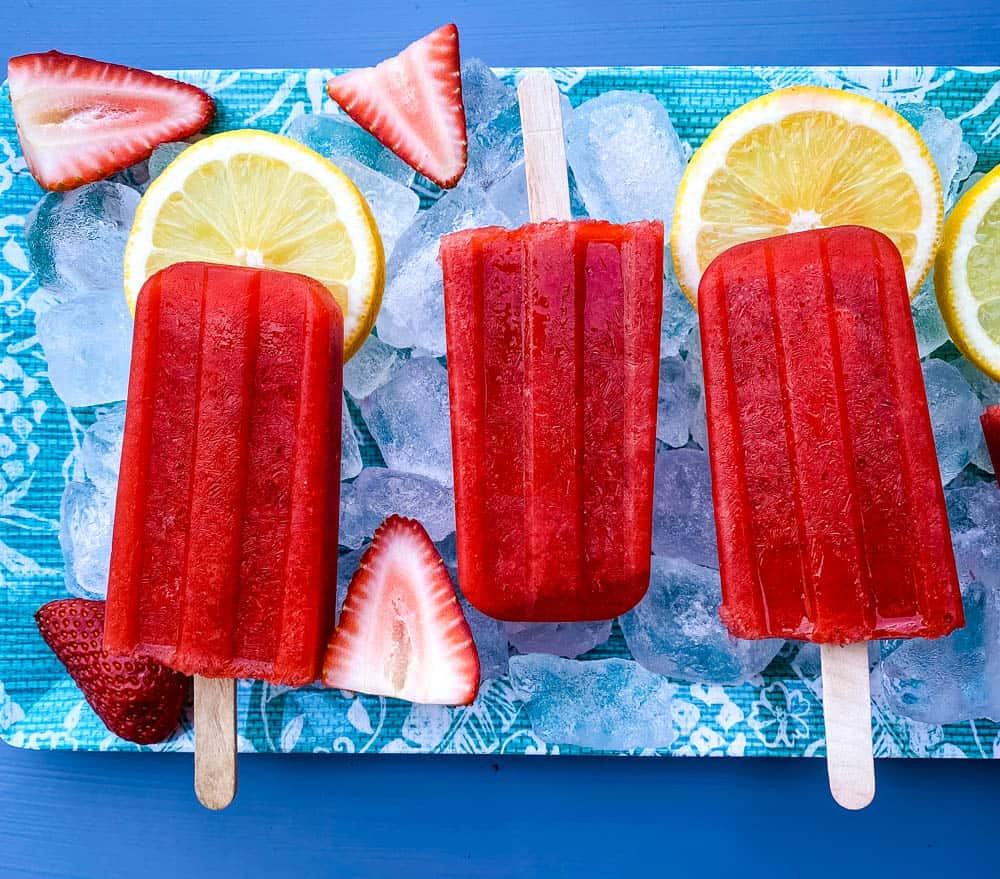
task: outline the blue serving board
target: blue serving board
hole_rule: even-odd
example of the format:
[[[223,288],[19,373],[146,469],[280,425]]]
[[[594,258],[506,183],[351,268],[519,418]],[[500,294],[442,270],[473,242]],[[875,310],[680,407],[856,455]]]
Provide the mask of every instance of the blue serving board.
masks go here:
[[[28,301],[37,286],[24,257],[23,220],[42,194],[23,164],[8,100],[1,102],[0,113],[0,467],[0,738],[14,746],[39,749],[131,750],[189,750],[192,746],[190,716],[170,742],[141,749],[107,732],[37,633],[32,614],[44,602],[67,595],[57,534],[60,495],[73,472],[82,429],[94,419],[93,409],[68,410],[51,390]],[[507,677],[486,682],[476,703],[468,707],[415,706],[395,700],[312,688],[293,690],[253,681],[240,682],[238,711],[241,751],[567,754],[596,752],[539,741]],[[942,107],[949,118],[960,118],[967,140],[980,156],[977,170],[990,170],[1000,158],[1000,68],[906,67],[902,68],[563,68],[551,71],[574,105],[614,88],[653,93],[668,109],[680,136],[695,148],[727,112],[775,87],[809,82],[852,90],[892,104],[924,101]],[[788,643],[762,676],[744,685],[728,687],[680,683],[672,706],[677,739],[669,749],[628,752],[633,754],[814,756],[824,754],[822,715],[814,664],[799,656],[799,646]],[[328,110],[322,88],[330,69],[257,71],[174,71],[168,73],[211,91],[220,108],[213,130],[254,127],[281,132],[298,114]],[[933,727],[888,714],[875,706],[875,748],[878,756],[988,758],[1000,750],[1000,725],[989,720]],[[630,656],[616,624],[610,640],[585,657]],[[512,82],[515,69],[498,72]]]

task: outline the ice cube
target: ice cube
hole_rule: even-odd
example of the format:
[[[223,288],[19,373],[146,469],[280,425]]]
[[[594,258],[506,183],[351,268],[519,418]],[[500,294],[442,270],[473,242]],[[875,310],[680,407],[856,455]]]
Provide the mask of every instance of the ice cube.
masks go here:
[[[964,139],[960,121],[948,119],[940,108],[927,104],[904,104],[897,107],[898,112],[915,127],[926,144],[937,166],[945,198],[945,208],[950,208],[957,199],[960,186],[973,170],[977,160],[977,154]]]
[[[359,568],[361,559],[368,548],[364,547],[339,556],[338,561],[337,576],[336,619],[339,620],[341,610],[344,603],[350,582]]]
[[[762,672],[781,649],[784,643],[781,639],[745,640],[732,637],[718,616],[721,603],[721,581],[717,571],[692,564],[684,560],[654,556],[651,560],[651,580],[649,590],[641,602],[619,620],[627,644],[635,660],[651,671],[687,681],[723,684],[739,684]]]
[[[945,493],[948,515],[953,541],[956,546],[961,542],[967,542],[990,562],[1000,568],[1000,494],[994,481],[979,481],[975,485],[958,488],[949,488]]]
[[[503,623],[479,611],[462,595],[457,566],[457,555],[455,535],[451,534],[435,544],[458,591],[458,600],[471,631],[478,651],[480,664],[480,680],[484,681],[506,675],[508,671],[508,643]]]
[[[45,194],[26,219],[25,232],[29,263],[39,285],[58,291],[62,298],[117,287],[118,297],[122,298],[124,248],[140,197],[137,191],[120,183],[101,181],[65,192]]]
[[[665,257],[665,273],[663,283],[663,306],[661,326],[661,342],[660,357],[677,355],[686,341],[692,329],[697,323],[697,316],[691,304],[681,290],[672,265],[669,250]]]
[[[427,210],[418,215],[417,219],[403,234],[397,243],[387,269],[387,283],[377,324],[378,334],[382,341],[397,348],[416,347],[436,356],[446,353],[444,314],[443,283],[438,257],[441,236],[450,232],[473,227],[505,224],[507,218],[490,204],[485,195],[477,189],[462,187],[446,194]]]
[[[63,302],[55,302],[47,309],[36,314],[36,332],[48,364],[48,376],[54,390],[67,405],[73,407],[94,405],[123,400],[127,392],[131,353],[133,321],[120,286],[77,295]]]
[[[124,403],[120,403],[98,411],[96,419],[84,434],[81,449],[81,462],[87,479],[97,487],[99,491],[106,495],[114,496],[117,490],[124,431],[126,408]]]
[[[632,661],[617,659],[580,661],[539,654],[511,657],[510,664],[512,684],[525,702],[534,734],[546,743],[615,751],[642,748],[666,748],[675,740],[675,733],[672,722],[671,701],[677,689],[664,677],[653,674]]]
[[[340,544],[350,548],[357,548],[370,539],[377,527],[392,513],[416,519],[422,523],[433,540],[440,540],[455,530],[455,514],[453,493],[451,489],[428,478],[379,467],[369,467],[364,469],[354,482],[342,485],[340,512]]]
[[[579,656],[606,642],[610,636],[612,627],[612,620],[554,623],[510,622],[504,624],[507,640],[522,654],[540,653],[572,658]]]
[[[502,623],[478,610],[460,593],[458,599],[464,615],[472,633],[476,645],[480,663],[480,681],[498,678],[507,674],[509,653],[507,637]],[[449,568],[453,581],[457,582],[457,571]]]
[[[374,335],[370,335],[356,354],[344,366],[344,388],[356,400],[362,400],[390,380],[395,373],[408,357],[408,352],[399,350],[387,344]]]
[[[420,207],[419,196],[407,186],[348,157],[339,158],[339,166],[355,184],[367,201],[375,218],[382,241],[385,257],[388,260],[400,236],[413,221]]]
[[[102,493],[93,485],[80,482],[69,482],[61,498],[59,540],[65,562],[65,580],[68,590],[77,597],[102,598],[106,596],[109,571],[114,511],[114,497]]]
[[[157,177],[185,150],[191,145],[185,142],[169,142],[160,145],[155,148],[148,161],[149,180],[151,181]]]
[[[463,187],[475,186],[485,190],[506,175],[515,164],[523,158],[523,141],[516,89],[504,83],[480,59],[470,59],[461,65],[462,95],[465,108],[468,146],[468,164],[461,181]]]
[[[299,116],[290,123],[285,133],[290,138],[306,146],[338,165],[343,158],[350,158],[408,187],[413,182],[414,170],[346,115],[305,114]]]
[[[686,445],[689,437],[692,419],[701,395],[700,387],[692,387],[688,380],[688,373],[684,360],[676,356],[671,356],[660,360],[657,421],[657,438],[668,446],[679,447]]]
[[[457,538],[455,533],[453,532],[441,540],[436,542],[436,547],[446,565],[453,573],[457,572]],[[457,584],[457,574],[455,580]]]
[[[688,335],[686,343],[686,350],[685,366],[688,376],[688,382],[690,386],[698,389],[698,399],[695,405],[692,417],[691,432],[692,439],[704,450],[708,449],[706,406],[704,387],[699,329],[697,324]]]
[[[433,357],[418,357],[407,361],[386,384],[372,392],[361,404],[362,415],[389,468],[429,477],[445,485],[451,485],[453,479],[449,413],[447,372]]]
[[[514,166],[507,174],[492,185],[486,193],[491,204],[507,218],[506,225],[510,228],[517,228],[530,221],[524,161],[522,160]],[[588,216],[572,175],[569,180],[570,210],[572,218],[579,218]]]
[[[491,205],[506,217],[506,225],[513,229],[530,222],[527,194],[527,188],[524,161],[517,164],[504,176],[497,181],[487,192],[487,197]]]
[[[628,91],[609,91],[577,107],[566,126],[566,150],[569,163],[590,216],[621,223],[634,220],[663,219],[668,226],[672,216],[678,185],[687,161],[686,154],[665,107],[652,95]]]
[[[882,642],[880,667],[873,679],[873,693],[893,712],[927,723],[949,723],[985,717],[1000,719],[1000,493],[991,481],[974,487],[949,490],[946,496],[966,620],[965,627],[946,637],[932,640],[920,639]]]
[[[930,275],[925,281],[911,303],[911,309],[917,340],[919,356],[923,359],[949,340],[949,335],[938,306],[933,283],[933,275]]]
[[[942,360],[930,359],[922,364],[923,373],[942,482],[945,486],[967,465],[981,442],[982,434],[979,420],[982,410],[980,401],[956,367]]]
[[[965,627],[944,638],[881,642],[882,658],[872,684],[873,694],[893,712],[922,722],[944,724],[980,718],[1000,719],[1000,624],[1000,607],[997,577],[986,580],[963,578],[962,595],[966,622]]]
[[[691,448],[678,449],[662,449],[656,454],[652,543],[654,554],[685,559],[691,563],[718,570],[718,563],[714,514],[712,504],[710,467],[707,453]]]
[[[963,357],[952,362],[968,383],[979,399],[981,404],[984,409],[988,406],[1000,404],[1000,385],[984,373],[975,365]],[[976,466],[988,473],[994,473],[994,467],[985,442],[985,438],[981,437],[979,444],[971,460]]]
[[[341,469],[341,480],[350,479],[356,476],[361,472],[363,465],[358,441],[347,402],[345,397],[342,406],[342,446]]]
[[[140,192],[144,192],[147,187],[150,180],[148,160],[143,160],[120,171],[108,178],[110,181],[123,184]]]

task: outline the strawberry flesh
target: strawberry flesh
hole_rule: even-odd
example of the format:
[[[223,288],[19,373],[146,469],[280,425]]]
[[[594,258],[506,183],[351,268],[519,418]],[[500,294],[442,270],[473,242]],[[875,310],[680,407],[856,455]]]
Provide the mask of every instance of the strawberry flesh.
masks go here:
[[[9,91],[18,135],[28,167],[38,183],[48,190],[65,190],[105,178],[148,157],[158,144],[187,138],[204,128],[215,114],[213,98],[197,87],[141,70],[52,51],[12,57],[8,66]]]
[[[444,562],[421,523],[393,514],[379,527],[349,586],[339,623],[327,649],[322,680],[329,687],[399,698],[422,703],[451,705],[470,704],[476,697],[480,674],[478,653]]]
[[[458,33],[455,24],[447,24],[413,43],[396,56],[383,61],[373,68],[356,69],[331,79],[327,84],[328,94],[357,122],[417,171],[444,188],[454,187],[464,172],[467,159],[466,121],[462,95]]]
[[[53,601],[44,605],[35,615],[37,626],[43,638],[66,668],[87,701],[111,732],[127,740],[141,744],[152,744],[166,739],[176,729],[188,690],[188,678],[153,660],[111,656],[103,648],[105,602],[74,598]]]

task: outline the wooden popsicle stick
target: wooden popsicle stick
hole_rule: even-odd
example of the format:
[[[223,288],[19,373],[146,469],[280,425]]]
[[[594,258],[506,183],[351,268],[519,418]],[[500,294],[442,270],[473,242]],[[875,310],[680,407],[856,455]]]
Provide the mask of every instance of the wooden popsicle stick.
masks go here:
[[[571,219],[566,158],[558,88],[550,74],[543,70],[528,72],[517,87],[523,134],[530,220],[539,222],[549,219],[566,220]]]
[[[871,722],[871,703],[867,641],[843,646],[821,643],[821,657],[824,719],[826,732],[827,764],[831,793],[838,804],[849,810],[863,809],[873,801],[875,786]]]
[[[237,784],[236,681],[232,679],[208,678],[196,675],[194,679],[195,771],[195,791],[200,802],[209,809],[218,810],[226,808],[235,797]]]

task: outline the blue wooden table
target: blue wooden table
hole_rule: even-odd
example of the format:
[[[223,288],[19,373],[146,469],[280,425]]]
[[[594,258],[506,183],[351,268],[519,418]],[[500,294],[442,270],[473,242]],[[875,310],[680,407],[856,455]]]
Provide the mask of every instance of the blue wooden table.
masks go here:
[[[861,814],[842,813],[825,794],[825,767],[817,760],[324,757],[244,758],[238,802],[224,814],[210,814],[198,806],[191,790],[191,757],[173,756],[29,753],[0,746],[0,877],[116,878],[120,877],[475,876],[481,877],[720,876],[844,877],[851,871],[891,871],[896,876],[997,875],[1000,764],[984,761],[900,761],[879,763],[876,804]],[[752,0],[593,3],[582,0],[451,2],[204,0],[93,0],[3,0],[0,57],[53,48],[151,68],[348,66],[372,63],[447,19],[458,21],[464,56],[480,56],[494,65],[567,64],[792,64],[941,63],[980,65],[1000,64],[1000,8],[995,0],[931,3],[859,0],[819,3]]]

